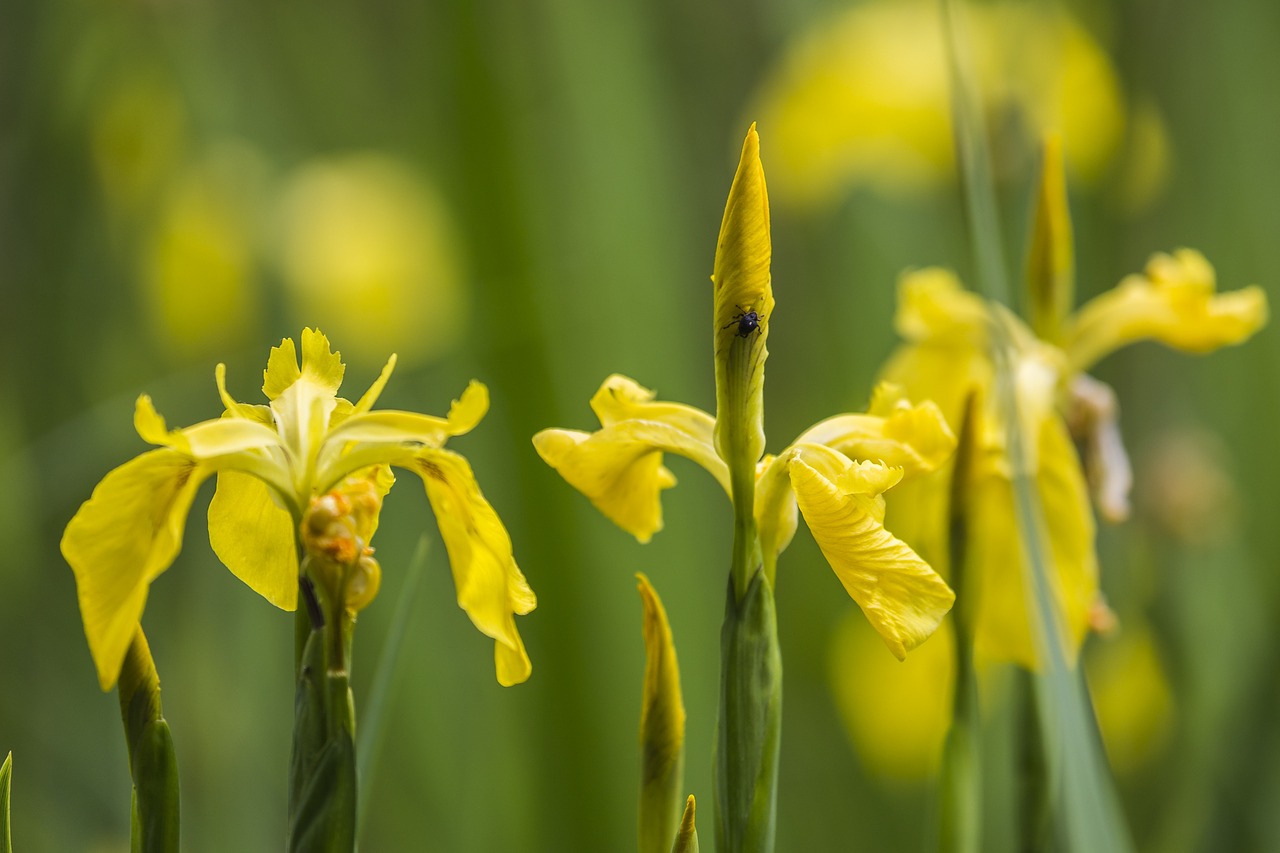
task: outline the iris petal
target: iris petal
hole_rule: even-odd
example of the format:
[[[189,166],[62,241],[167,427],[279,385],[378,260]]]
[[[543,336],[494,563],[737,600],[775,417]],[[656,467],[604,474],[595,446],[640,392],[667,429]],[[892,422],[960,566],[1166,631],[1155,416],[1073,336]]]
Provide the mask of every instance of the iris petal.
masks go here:
[[[1068,324],[1065,347],[1073,372],[1082,372],[1113,351],[1137,340],[1153,339],[1185,352],[1202,353],[1224,346],[1243,342],[1261,328],[1268,318],[1266,293],[1256,285],[1227,293],[1215,293],[1215,270],[1199,252],[1183,248],[1171,255],[1157,254],[1148,262],[1144,275],[1130,275],[1116,287],[1087,302]]]
[[[268,487],[258,479],[237,471],[219,472],[216,489],[208,513],[210,543],[222,563],[238,578],[277,607],[291,612],[297,607],[298,567],[293,516],[273,500]]]
[[[823,471],[807,463],[812,461],[827,469],[827,462],[806,451],[793,456],[788,465],[799,508],[823,553],[848,593],[858,604],[895,656],[900,659],[931,635],[954,602],[954,594],[947,585],[914,551],[887,531],[876,517],[875,504],[864,495],[847,493]]]
[[[128,646],[143,612],[149,584],[171,565],[180,549],[187,516],[197,488],[213,470],[169,449],[157,449],[141,455],[109,472],[67,525],[60,545],[63,555],[74,571],[83,623],[102,688],[108,690],[115,684]]]
[[[506,687],[524,681],[530,676],[531,664],[512,617],[530,613],[536,605],[536,597],[514,560],[510,538],[498,515],[482,494],[469,465],[462,456],[443,449],[424,448],[415,456],[400,460],[395,464],[412,469],[422,477],[448,553],[459,603],[480,631],[495,640],[495,660],[498,681]]]

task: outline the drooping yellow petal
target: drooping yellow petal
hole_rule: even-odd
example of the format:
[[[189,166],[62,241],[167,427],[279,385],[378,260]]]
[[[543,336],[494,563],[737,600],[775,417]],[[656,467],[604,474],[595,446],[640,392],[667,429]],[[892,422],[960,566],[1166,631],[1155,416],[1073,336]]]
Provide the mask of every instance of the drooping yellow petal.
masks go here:
[[[210,544],[220,560],[235,576],[274,605],[289,612],[297,608],[298,570],[295,524],[292,515],[273,500],[267,486],[254,477],[237,471],[221,471],[218,476],[216,489],[208,511]]]
[[[1072,372],[1083,372],[1112,351],[1138,340],[1153,339],[1180,350],[1201,353],[1246,340],[1264,325],[1269,314],[1265,291],[1255,285],[1227,293],[1215,293],[1216,279],[1213,268],[1200,252],[1182,248],[1171,255],[1157,254],[1149,261],[1144,274],[1127,276],[1117,287],[1087,302],[1067,325],[1065,345]]]
[[[462,456],[443,449],[424,448],[417,453],[396,461],[397,466],[410,468],[422,477],[448,553],[460,605],[480,631],[495,640],[495,661],[498,681],[505,687],[520,683],[529,677],[531,665],[512,616],[528,614],[536,605],[536,597],[514,560],[510,538],[500,519],[482,494],[469,465]]]
[[[662,527],[660,492],[676,484],[675,476],[663,466],[662,453],[669,452],[689,458],[709,471],[728,493],[730,487],[728,469],[712,446],[713,420],[706,412],[682,404],[654,401],[654,393],[625,377],[616,375],[607,378],[590,402],[605,428],[591,434],[573,430],[549,429],[536,434],[532,440],[541,457],[571,484],[589,498],[600,511],[643,543]]]
[[[127,649],[143,612],[149,584],[171,564],[180,549],[186,520],[195,491],[212,470],[171,449],[159,449],[147,452],[108,473],[66,527],[61,543],[61,552],[74,571],[84,627],[102,688],[107,691],[115,684]]]
[[[975,650],[980,656],[997,660],[1011,660],[1033,668],[1038,663],[1037,642],[1027,615],[1032,609],[1025,582],[1029,571],[1015,518],[1012,483],[994,469],[989,459],[975,478],[969,509],[971,528],[969,543],[973,562],[978,611],[975,629]],[[1039,453],[1035,480],[1047,529],[1042,532],[1050,561],[1050,585],[1065,634],[1059,641],[1073,659],[1087,632],[1089,610],[1098,589],[1098,570],[1094,546],[1095,526],[1083,475],[1074,445],[1063,424],[1057,418],[1045,420],[1039,432]]]
[[[715,448],[731,469],[750,472],[764,451],[763,410],[764,365],[768,354],[766,344],[774,307],[770,273],[771,245],[768,199],[755,125],[748,132],[726,205],[718,241],[712,279],[714,287],[713,327],[717,402],[715,426]]]
[[[571,430],[551,429],[538,432],[532,440],[540,456],[568,482],[582,493],[609,519],[642,542],[646,542],[663,526],[660,492],[677,484],[674,475],[662,465],[662,450],[655,440],[678,438],[678,433],[672,428],[652,422],[626,422],[618,426],[603,429],[593,434]]]
[[[865,495],[845,493],[844,489],[809,462],[828,468],[839,454],[817,445],[800,448],[788,465],[799,508],[823,553],[848,593],[856,602],[898,659],[925,640],[936,628],[954,601],[954,592],[916,553],[886,530],[876,516],[875,506]],[[862,482],[872,480],[865,471],[851,477]]]

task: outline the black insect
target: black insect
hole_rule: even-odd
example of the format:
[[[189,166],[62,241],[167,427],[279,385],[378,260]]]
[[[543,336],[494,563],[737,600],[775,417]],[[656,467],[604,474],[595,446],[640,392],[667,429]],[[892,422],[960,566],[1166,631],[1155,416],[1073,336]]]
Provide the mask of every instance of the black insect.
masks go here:
[[[765,318],[759,315],[755,310],[747,311],[743,310],[741,306],[735,306],[740,309],[731,322],[721,328],[727,329],[737,325],[736,336],[744,338],[748,337],[754,332],[758,330]]]

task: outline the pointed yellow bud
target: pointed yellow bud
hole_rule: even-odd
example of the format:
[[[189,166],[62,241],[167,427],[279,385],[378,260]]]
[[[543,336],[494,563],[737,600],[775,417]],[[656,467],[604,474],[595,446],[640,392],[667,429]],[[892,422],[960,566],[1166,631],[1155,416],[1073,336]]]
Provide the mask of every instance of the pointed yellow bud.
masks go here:
[[[677,836],[671,849],[671,853],[699,853],[699,848],[695,824],[696,803],[693,795],[689,795],[687,799]]]
[[[771,245],[767,191],[759,151],[759,139],[753,124],[744,142],[740,161],[727,201],[719,237],[712,279],[714,286],[714,346],[717,398],[715,448],[733,472],[754,465],[764,452],[763,409],[764,364],[767,357],[766,343],[774,306],[770,275]]]
[[[643,574],[637,574],[638,587],[644,608],[643,630],[646,658],[640,729],[642,772],[639,808],[639,853],[666,853],[675,834],[679,793],[683,783],[685,712],[680,689],[678,665],[671,632],[663,606],[656,592]]]

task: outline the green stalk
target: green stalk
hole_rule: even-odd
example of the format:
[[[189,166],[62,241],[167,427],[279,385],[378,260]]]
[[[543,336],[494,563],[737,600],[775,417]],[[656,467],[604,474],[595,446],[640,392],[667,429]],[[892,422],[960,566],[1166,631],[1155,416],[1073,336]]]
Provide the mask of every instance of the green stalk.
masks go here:
[[[376,668],[368,696],[364,703],[357,743],[358,815],[357,826],[363,826],[375,764],[382,745],[383,727],[394,677],[412,609],[412,605],[418,582],[424,571],[428,550],[428,538],[424,535],[420,540],[406,571],[406,575]]]
[[[175,853],[179,849],[180,803],[177,761],[170,730],[162,715],[158,675],[144,633],[139,625],[128,649],[118,684],[118,694],[128,749],[133,786],[131,802],[131,852],[136,853]]]
[[[332,595],[325,585],[303,581],[304,606],[321,612],[321,621],[307,636],[298,667],[293,745],[290,764],[288,852],[293,853],[351,853],[355,850],[357,811],[357,777],[354,738],[354,706],[346,663],[350,654],[353,624],[340,595]]]

